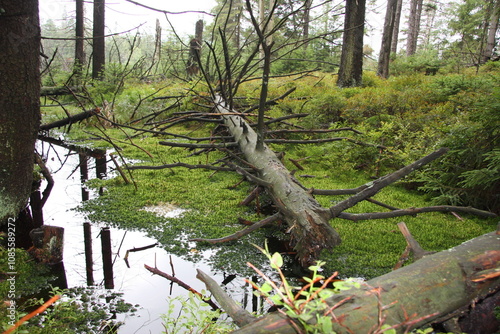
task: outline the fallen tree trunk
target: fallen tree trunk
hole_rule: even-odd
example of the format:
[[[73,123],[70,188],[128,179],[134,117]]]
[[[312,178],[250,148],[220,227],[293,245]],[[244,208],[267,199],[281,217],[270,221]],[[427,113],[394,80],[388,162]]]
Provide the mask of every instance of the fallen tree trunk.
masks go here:
[[[94,108],[96,109],[89,110],[75,115],[71,115],[67,118],[50,123],[41,125],[39,129],[40,131],[44,130],[49,130],[53,128],[57,128],[84,120],[100,113],[100,109],[98,108]]]
[[[40,96],[53,96],[66,95],[70,95],[76,92],[81,92],[84,88],[84,86],[73,86],[69,87],[41,87]]]
[[[322,207],[311,195],[300,186],[270,148],[264,145],[260,150],[257,146],[257,134],[245,121],[242,117],[227,109],[222,98],[217,97],[215,103],[218,112],[222,114],[225,123],[248,162],[259,170],[258,177],[262,179],[270,195],[280,211],[289,227],[291,235],[291,244],[297,252],[297,256],[302,266],[306,267],[319,257],[320,252],[325,249],[332,249],[341,242],[339,234],[329,223],[329,212]]]
[[[464,314],[482,300],[500,291],[500,232],[492,232],[468,241],[454,248],[426,256],[417,262],[368,281],[359,288],[341,292],[326,300],[326,310],[332,309],[330,315],[335,333],[380,333],[383,325],[392,326],[398,334],[433,323],[440,323]],[[298,333],[292,321],[279,312],[273,312],[233,332],[235,333]]]

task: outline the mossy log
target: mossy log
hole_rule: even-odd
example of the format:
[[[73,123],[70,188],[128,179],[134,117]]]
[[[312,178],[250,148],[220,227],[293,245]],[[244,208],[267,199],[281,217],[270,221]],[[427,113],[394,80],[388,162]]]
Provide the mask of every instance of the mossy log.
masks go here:
[[[215,104],[219,113],[223,115],[224,122],[238,144],[247,161],[257,169],[259,177],[287,223],[292,237],[291,244],[297,252],[297,257],[301,264],[306,267],[319,257],[319,253],[325,249],[332,249],[341,242],[339,234],[329,223],[330,215],[306,190],[301,187],[271,149],[265,145],[261,148],[257,148],[258,135],[243,118],[225,107],[224,101],[219,96]]]
[[[40,94],[40,96],[53,96],[66,95],[70,95],[77,92],[80,92],[86,87],[82,86],[73,86],[69,87],[65,86],[66,87],[41,87]]]
[[[383,325],[393,326],[397,333],[405,333],[414,328],[419,328],[432,323],[441,323],[454,318],[458,318],[474,308],[483,300],[497,296],[500,289],[500,233],[492,232],[468,241],[451,249],[426,256],[414,263],[368,281],[359,288],[354,288],[335,295],[325,301],[331,310],[333,329],[336,333],[376,333]],[[297,333],[296,326],[292,325],[292,321],[279,312],[273,312],[235,331],[234,333]]]

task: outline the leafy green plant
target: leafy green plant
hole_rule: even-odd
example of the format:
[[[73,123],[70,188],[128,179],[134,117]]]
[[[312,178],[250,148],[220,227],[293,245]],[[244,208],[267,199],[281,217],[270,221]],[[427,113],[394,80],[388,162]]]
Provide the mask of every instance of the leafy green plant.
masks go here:
[[[287,316],[298,321],[303,328],[309,333],[334,333],[332,327],[332,311],[336,308],[328,305],[325,300],[341,290],[347,290],[353,287],[359,287],[360,283],[348,280],[333,282],[335,289],[327,288],[337,275],[337,272],[327,278],[319,274],[324,262],[318,261],[316,265],[310,266],[311,276],[302,278],[308,283],[302,287],[295,287],[291,286],[281,269],[283,265],[283,259],[280,253],[276,252],[271,254],[266,243],[264,248],[254,245],[257,248],[268,258],[272,269],[276,270],[280,278],[280,284],[276,283],[265,274],[250,263],[246,263],[259,274],[264,279],[265,283],[260,287],[250,280],[245,280],[254,287],[256,295],[264,297],[271,305],[280,307],[279,311],[283,313]],[[317,286],[319,282],[321,285]]]
[[[203,301],[199,295],[189,292],[188,298],[180,296],[169,299],[169,303],[167,311],[162,317],[164,324],[165,334],[188,333],[204,333],[211,334],[228,333],[234,330],[235,326],[232,322],[224,321],[218,321],[222,315],[221,310],[213,310],[209,308],[207,303]],[[203,290],[201,295],[205,295]]]

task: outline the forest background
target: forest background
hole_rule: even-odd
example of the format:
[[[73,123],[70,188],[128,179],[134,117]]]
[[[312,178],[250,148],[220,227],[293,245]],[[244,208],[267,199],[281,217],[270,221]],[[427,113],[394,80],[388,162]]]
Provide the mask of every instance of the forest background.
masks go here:
[[[390,73],[381,73],[377,46],[363,44],[362,80],[339,88],[337,73],[341,61],[345,6],[343,2],[306,2],[315,8],[310,18],[304,17],[303,1],[285,1],[275,8],[275,22],[282,25],[271,34],[276,48],[270,67],[269,99],[278,98],[280,102],[269,106],[265,113],[276,118],[306,112],[309,116],[291,123],[298,126],[333,130],[350,126],[360,132],[355,140],[384,146],[362,145],[345,141],[310,146],[302,145],[275,144],[272,149],[285,152],[292,159],[304,159],[308,174],[315,176],[309,185],[319,189],[333,179],[343,187],[354,187],[406,165],[444,145],[451,150],[443,159],[424,168],[389,191],[382,199],[400,207],[417,206],[425,200],[440,204],[471,206],[499,213],[500,162],[499,135],[500,89],[496,45],[498,38],[498,1],[466,0],[468,1],[420,2],[421,9],[414,50],[410,46],[410,15],[402,15],[397,48],[386,62]],[[62,21],[48,20],[42,23],[43,58],[42,63],[42,85],[46,87],[78,85],[89,86],[75,96],[42,99],[42,105],[59,104],[42,107],[43,124],[87,108],[99,107],[111,123],[89,122],[73,126],[68,135],[73,140],[90,140],[95,145],[109,147],[109,142],[96,141],[94,127],[100,128],[116,140],[127,141],[132,133],[120,134],[113,123],[137,126],[146,119],[166,120],[176,112],[202,109],[211,88],[203,79],[221,80],[212,62],[221,61],[214,54],[221,51],[219,28],[224,28],[226,36],[233,36],[231,51],[236,54],[254,37],[255,29],[241,4],[241,11],[225,12],[220,0],[212,13],[226,18],[224,27],[209,21],[204,27],[199,64],[207,64],[208,76],[187,71],[193,60],[191,40],[196,37],[194,24],[191,34],[162,28],[163,22],[159,21],[154,33],[132,30],[122,34],[113,29],[106,38],[105,66],[97,77],[92,74],[90,55],[94,54],[89,21],[86,27],[84,49],[86,61],[75,67],[74,21],[70,12]],[[221,194],[217,213],[209,218],[203,208],[213,204],[199,198],[182,197],[178,188],[172,187],[171,192],[148,194],[142,190],[158,181],[162,172],[134,172],[139,191],[118,179],[93,182],[96,189],[104,185],[110,190],[101,199],[87,203],[83,208],[94,221],[110,220],[110,216],[122,225],[144,228],[173,251],[183,252],[186,248],[181,239],[171,243],[172,235],[182,234],[182,230],[173,229],[167,234],[150,229],[151,217],[132,212],[148,204],[176,197],[176,203],[190,205],[201,212],[197,217],[189,216],[177,225],[199,237],[219,237],[236,228],[222,229],[231,216],[245,211],[226,212],[237,196],[233,194],[231,203]],[[339,270],[342,275],[372,277],[388,271],[399,255],[391,238],[393,221],[359,226],[371,232],[369,243],[347,224],[339,223],[338,228],[345,237],[345,242],[327,262],[327,271]],[[413,217],[408,218],[409,225],[427,250],[442,250],[493,229],[496,221],[492,219],[446,217],[433,213],[425,224]],[[152,160],[144,151],[159,151],[156,138],[141,138],[141,152],[133,144],[122,149],[124,157],[154,164],[183,157],[183,150],[169,150],[169,156],[160,153]],[[235,108],[246,108],[259,98],[261,83],[250,75],[235,96]],[[236,248],[213,259],[215,264],[228,263],[228,257],[242,251]],[[182,131],[199,134],[206,129],[191,125],[181,127]],[[244,261],[232,261],[233,270],[244,272]],[[181,184],[195,177],[176,172]],[[164,102],[163,96],[178,96],[175,102]],[[328,197],[321,200],[326,205],[340,199]],[[235,182],[235,177],[219,181],[226,185]],[[363,34],[370,33],[371,23],[368,19]],[[260,68],[252,73],[259,79]],[[280,98],[292,88],[294,93]],[[407,14],[411,9],[403,7],[402,12]],[[189,218],[197,224],[187,225]],[[494,44],[489,43],[492,33]]]

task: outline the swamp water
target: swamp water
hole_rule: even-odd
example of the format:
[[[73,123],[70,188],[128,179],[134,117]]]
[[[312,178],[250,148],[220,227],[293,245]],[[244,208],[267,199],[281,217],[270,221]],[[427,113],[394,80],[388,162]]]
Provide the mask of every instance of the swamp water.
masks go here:
[[[150,238],[140,231],[129,231],[110,227],[113,266],[114,288],[110,290],[121,294],[124,302],[134,305],[138,309],[132,314],[117,314],[115,321],[124,323],[118,328],[118,333],[128,334],[135,333],[160,333],[165,332],[161,315],[167,313],[170,304],[169,300],[178,296],[188,298],[188,291],[162,277],[152,274],[144,268],[145,264],[172,275],[172,265],[176,277],[198,291],[205,290],[204,284],[196,278],[196,269],[200,269],[211,276],[216,282],[220,283],[231,275],[214,274],[210,266],[203,262],[193,263],[168,253],[159,246],[128,254],[128,266],[124,259],[128,250],[156,244],[156,240]],[[64,248],[63,261],[68,288],[87,287],[87,277],[83,227],[86,220],[83,214],[74,210],[82,202],[82,187],[79,168],[79,155],[66,149],[42,143],[41,147],[48,167],[54,179],[54,186],[43,209],[44,225],[60,226],[64,228]],[[94,283],[91,288],[103,293],[111,291],[104,288],[104,280],[100,236],[101,228],[108,227],[105,222],[91,225],[93,262],[93,275]],[[225,287],[233,298],[254,311],[262,301],[256,301],[252,296],[252,291],[239,275]],[[144,210],[155,211],[162,215],[182,214],[182,210],[174,208],[164,207],[160,209],[152,207]],[[93,159],[89,159],[89,170],[95,169]],[[89,197],[93,198],[99,194],[90,192]],[[178,303],[174,315],[181,311]],[[95,172],[89,172],[89,178],[95,177]],[[46,187],[43,183],[41,190]],[[247,304],[251,299],[252,305]]]

